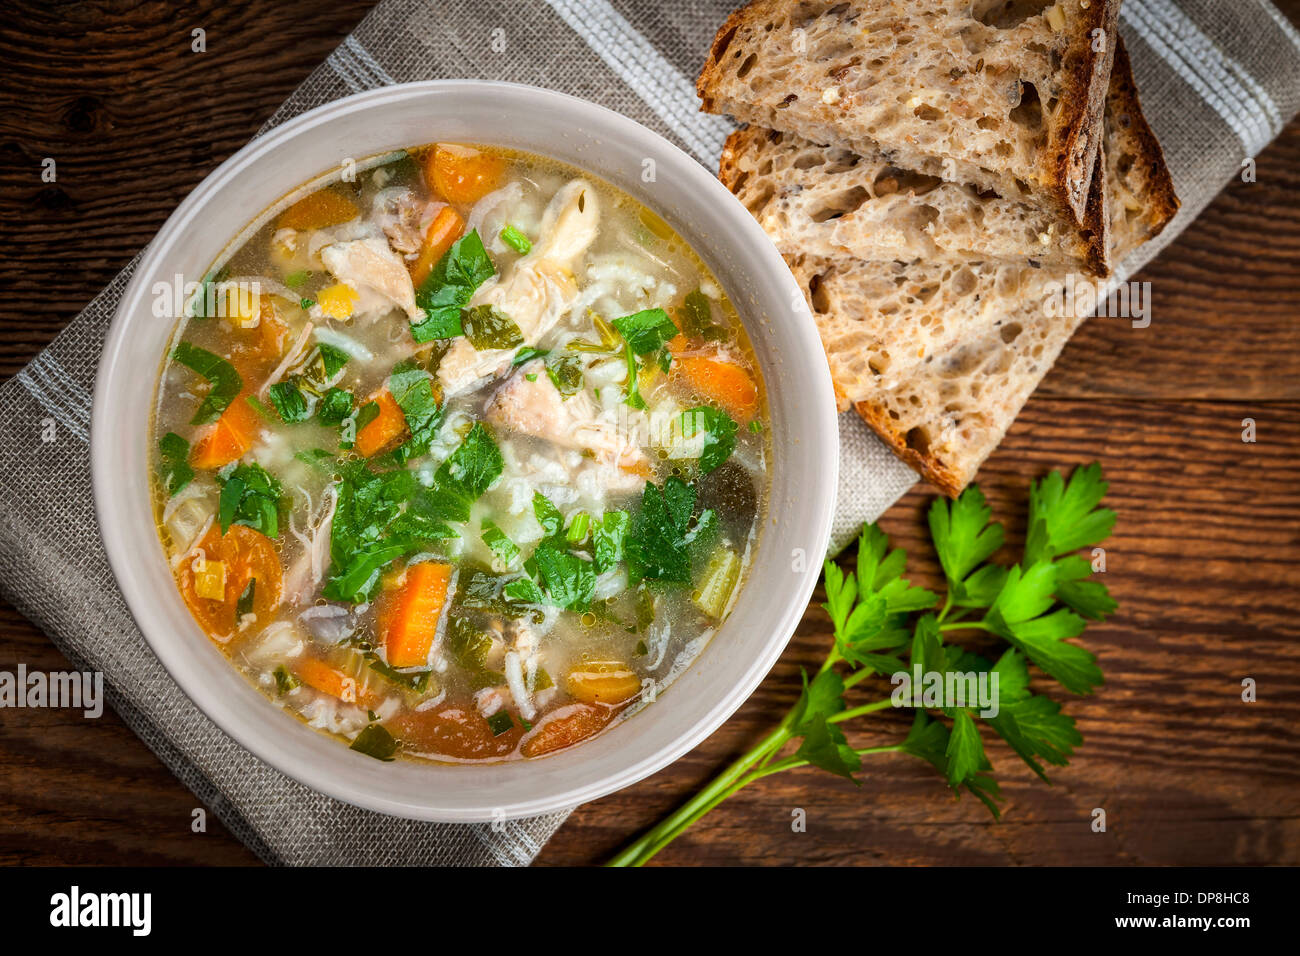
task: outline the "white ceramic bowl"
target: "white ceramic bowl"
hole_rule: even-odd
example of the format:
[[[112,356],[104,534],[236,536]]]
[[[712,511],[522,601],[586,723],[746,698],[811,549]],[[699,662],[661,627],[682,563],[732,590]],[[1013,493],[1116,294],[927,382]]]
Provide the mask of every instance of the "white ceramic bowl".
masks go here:
[[[108,334],[95,389],[92,452],[96,508],[105,546],[124,597],[153,651],[192,700],[231,737],[270,765],[320,792],[365,808],[406,817],[446,821],[481,821],[558,811],[606,795],[664,767],[706,738],[747,698],[777,659],[806,608],[827,543],[837,478],[838,440],[832,388],[820,343],[797,286],[763,231],[708,171],[672,144],[626,117],[573,97],[524,86],[470,81],[443,81],[387,87],[340,100],[294,119],[244,147],[203,181],[172,215],[143,255]],[[238,673],[194,623],[176,589],[153,522],[147,470],[150,414],[157,375],[175,323],[152,315],[155,283],[200,278],[233,239],[287,193],[347,160],[437,140],[495,144],[553,157],[608,180],[658,213],[701,255],[737,306],[758,354],[770,397],[774,454],[770,512],[753,568],[731,616],[696,660],[655,703],[590,742],[539,760],[486,765],[438,765],[414,761],[378,762],[308,727],[271,704]]]

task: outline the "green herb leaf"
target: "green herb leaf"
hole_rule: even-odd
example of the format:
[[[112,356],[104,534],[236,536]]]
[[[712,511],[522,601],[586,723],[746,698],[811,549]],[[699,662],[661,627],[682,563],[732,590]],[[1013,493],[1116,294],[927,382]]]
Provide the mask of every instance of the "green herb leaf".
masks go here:
[[[355,402],[353,394],[349,391],[338,387],[331,387],[321,398],[317,406],[316,417],[318,422],[322,425],[331,427],[339,425],[352,414]]]
[[[391,453],[398,466],[426,453],[441,422],[443,410],[434,392],[432,376],[415,363],[407,361],[395,366],[389,378],[388,390],[401,409],[411,437]]]
[[[702,434],[702,447],[699,459],[700,475],[709,474],[726,461],[734,450],[738,424],[727,412],[712,406],[698,406],[682,412],[680,424],[683,439],[689,441]]]
[[[1099,542],[1111,534],[1116,516],[1112,510],[1096,508],[1109,486],[1102,478],[1099,464],[1095,462],[1074,471],[1067,486],[1059,472],[1053,471],[1032,486],[1030,497],[1030,521],[1025,548],[1025,565],[1030,566],[1044,559],[1050,559]]]
[[[612,323],[636,355],[643,355],[656,351],[661,348],[678,333],[677,327],[663,309],[649,309],[614,319]]]
[[[393,760],[400,743],[393,737],[391,733],[378,723],[370,723],[357,736],[350,745],[351,749],[386,762]]]
[[[272,538],[278,537],[278,515],[282,492],[280,483],[259,465],[250,463],[230,466],[218,472],[218,481],[221,486],[218,510],[220,526],[224,535],[231,524],[244,524]]]
[[[676,310],[675,314],[682,330],[688,337],[716,341],[724,340],[729,336],[725,325],[713,322],[711,301],[699,288],[686,295],[682,307]]]
[[[440,338],[452,338],[462,334],[461,311],[468,303],[479,286],[495,274],[495,269],[476,230],[472,230],[453,244],[416,291],[416,304],[427,313],[425,319],[411,326],[412,335],[416,342],[425,342]]]
[[[716,521],[713,511],[704,511],[693,524],[692,519],[696,496],[695,488],[674,477],[669,477],[662,488],[648,481],[643,490],[641,507],[634,517],[625,542],[625,550],[631,583],[636,584],[645,578],[671,584],[686,585],[691,584],[691,562],[690,545]]]
[[[462,312],[461,319],[463,333],[476,350],[500,349],[501,350],[514,348],[523,344],[524,339],[518,325],[504,312],[492,305],[484,304]]]
[[[623,559],[625,542],[630,524],[630,516],[626,510],[607,511],[593,527],[593,555],[597,573],[602,574],[614,568]]]
[[[209,392],[202,400],[190,422],[191,425],[205,424],[216,420],[243,389],[243,380],[232,364],[209,351],[183,341],[174,348],[173,358],[207,380],[211,385]]]
[[[984,496],[976,486],[971,486],[950,504],[945,498],[937,498],[929,509],[929,525],[933,542],[946,576],[950,590],[958,590],[967,576],[1001,547],[1004,535],[1001,523],[990,523],[991,509],[987,507]]]
[[[195,475],[195,471],[188,463],[190,446],[187,440],[173,432],[169,432],[159,440],[160,461],[159,470],[162,485],[169,497],[174,495],[188,485]]]
[[[481,538],[497,559],[502,569],[509,569],[514,566],[521,554],[520,549],[493,521],[485,519],[481,524]]]
[[[582,360],[575,354],[566,352],[564,353],[552,353],[546,357],[545,368],[548,376],[555,387],[566,399],[581,391],[584,384],[583,367]]]
[[[303,422],[311,416],[312,411],[306,397],[295,382],[291,379],[271,385],[267,395],[284,423],[291,424]]]
[[[983,620],[984,625],[1023,651],[1031,661],[1074,693],[1087,694],[1104,681],[1091,652],[1065,641],[1082,633],[1085,621],[1066,607],[1045,614],[1052,605],[1057,581],[1057,568],[1049,562],[1040,562],[1024,572],[1017,566],[1010,569],[1002,590]]]

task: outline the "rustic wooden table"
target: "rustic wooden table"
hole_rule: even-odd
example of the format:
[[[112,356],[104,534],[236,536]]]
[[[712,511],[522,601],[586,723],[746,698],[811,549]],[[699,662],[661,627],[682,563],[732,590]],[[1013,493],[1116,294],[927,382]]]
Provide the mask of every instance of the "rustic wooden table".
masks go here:
[[[1196,224],[1139,277],[1153,283],[1156,313],[1148,330],[1100,320],[1084,326],[979,479],[1016,545],[1029,480],[1047,469],[1100,459],[1111,482],[1110,505],[1120,513],[1105,578],[1121,607],[1114,619],[1087,632],[1109,680],[1095,698],[1069,701],[1086,743],[1050,788],[1038,782],[1002,747],[991,752],[1009,798],[1000,824],[971,799],[953,801],[930,770],[901,755],[876,758],[862,787],[805,771],[768,779],[729,802],[659,857],[673,864],[1217,864],[1300,863],[1300,588],[1300,480],[1294,460],[1300,448],[1300,125],[1295,121],[1258,158],[1258,182],[1230,184]],[[8,4],[0,37],[0,378],[14,375],[145,244],[184,195],[249,137],[372,5],[369,1],[190,3],[182,17],[168,3],[23,3]],[[0,862],[249,864],[256,858],[218,825],[201,836],[189,832],[194,798],[114,715],[89,723],[68,710],[0,712]],[[828,618],[814,603],[780,664],[736,716],[695,751],[647,781],[576,811],[539,858],[550,865],[595,863],[668,811],[762,734],[796,697],[799,668],[815,666],[828,644]],[[67,665],[43,634],[0,602],[0,668],[58,669]],[[933,493],[918,486],[881,523],[918,560],[925,554],[923,510]],[[191,28],[208,30],[209,54],[189,54]],[[58,161],[58,183],[42,184],[39,165],[49,155]],[[1243,677],[1258,681],[1258,703],[1241,703]],[[807,811],[807,833],[791,833],[791,810]],[[1091,832],[1090,812],[1107,809],[1107,832]],[[1241,442],[1242,419],[1257,421],[1258,442]],[[1297,20],[1300,1],[1282,5]]]

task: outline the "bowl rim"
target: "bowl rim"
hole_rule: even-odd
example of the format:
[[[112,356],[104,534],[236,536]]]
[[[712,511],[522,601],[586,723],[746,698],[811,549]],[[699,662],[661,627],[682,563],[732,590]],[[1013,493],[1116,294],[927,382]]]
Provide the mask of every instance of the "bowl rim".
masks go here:
[[[319,769],[309,760],[299,759],[271,733],[248,732],[236,725],[232,713],[187,674],[181,638],[150,623],[156,601],[134,556],[114,534],[125,519],[126,495],[116,494],[122,462],[114,456],[112,400],[134,318],[166,249],[192,225],[192,215],[238,184],[239,175],[251,164],[304,132],[339,121],[340,117],[411,97],[473,88],[512,99],[512,109],[560,107],[584,116],[608,138],[636,138],[656,155],[672,160],[676,171],[692,177],[690,203],[720,202],[737,250],[746,258],[756,257],[788,291],[790,303],[802,303],[802,293],[770,240],[738,200],[701,164],[663,136],[620,113],[570,94],[516,83],[459,79],[395,84],[337,99],[300,115],[251,140],[212,171],[178,205],[142,253],[106,334],[94,388],[91,433],[91,467],[96,519],[114,577],[139,630],[167,673],[195,706],[237,744],[273,768],[313,790],[359,807],[404,818],[446,822],[481,822],[567,810],[630,785],[672,763],[712,734],[748,699],[782,653],[802,617],[817,582],[816,572],[798,576],[778,619],[771,621],[762,651],[708,711],[707,718],[640,761],[582,785],[536,799],[518,800],[506,806],[485,800],[481,808],[446,808],[396,799],[355,780]],[[828,368],[822,362],[809,379],[799,378],[818,421],[819,439],[828,445],[821,478],[802,537],[814,546],[809,558],[818,568],[830,537],[839,466],[837,412]],[[823,348],[810,315],[804,311],[793,334],[811,354],[820,355]],[[627,189],[617,180],[608,178],[614,188]],[[307,727],[311,735],[328,736]]]

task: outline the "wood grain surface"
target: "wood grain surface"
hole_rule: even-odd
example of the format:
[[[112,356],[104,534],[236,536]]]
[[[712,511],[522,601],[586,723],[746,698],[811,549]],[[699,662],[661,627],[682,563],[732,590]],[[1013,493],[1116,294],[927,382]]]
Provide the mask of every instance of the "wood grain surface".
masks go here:
[[[1047,470],[1099,459],[1106,471],[1119,521],[1107,548],[1107,583],[1121,605],[1112,621],[1089,628],[1085,643],[1099,655],[1108,683],[1094,698],[1065,700],[1086,739],[1075,760],[1046,787],[1000,746],[990,750],[1008,799],[1000,824],[972,799],[953,800],[930,769],[902,756],[869,757],[862,787],[805,770],[769,778],[721,806],[657,859],[667,864],[1300,864],[1300,574],[1300,123],[1293,123],[1258,158],[1258,182],[1230,184],[1205,214],[1139,277],[1154,284],[1153,323],[1143,331],[1111,319],[1086,324],[978,479],[1017,547],[1029,481]],[[371,2],[191,3],[41,3],[10,2],[0,23],[0,348],[0,380],[15,374],[142,247],[189,190],[245,141],[370,8]],[[256,858],[217,824],[204,835],[189,832],[195,799],[113,714],[89,722],[67,710],[0,711],[0,863],[250,864]],[[816,667],[829,644],[829,621],[814,601],[782,661],[730,722],[672,767],[624,791],[579,809],[542,852],[542,864],[596,863],[675,806],[764,733],[796,697],[800,667]],[[48,639],[10,607],[0,603],[0,668],[59,669],[67,665]],[[881,523],[912,555],[920,583],[935,583],[922,517],[933,492],[918,486]],[[900,734],[899,717],[886,713],[854,735],[861,746]],[[41,184],[40,163],[47,156],[58,162],[58,184]],[[208,54],[190,52],[190,30],[207,30]],[[1258,703],[1240,701],[1245,676],[1258,681]],[[1105,834],[1088,826],[1097,806],[1108,812]],[[1257,421],[1257,443],[1240,440],[1245,417]],[[806,811],[808,832],[792,833],[791,812]],[[1300,1],[1280,6],[1297,20]]]

